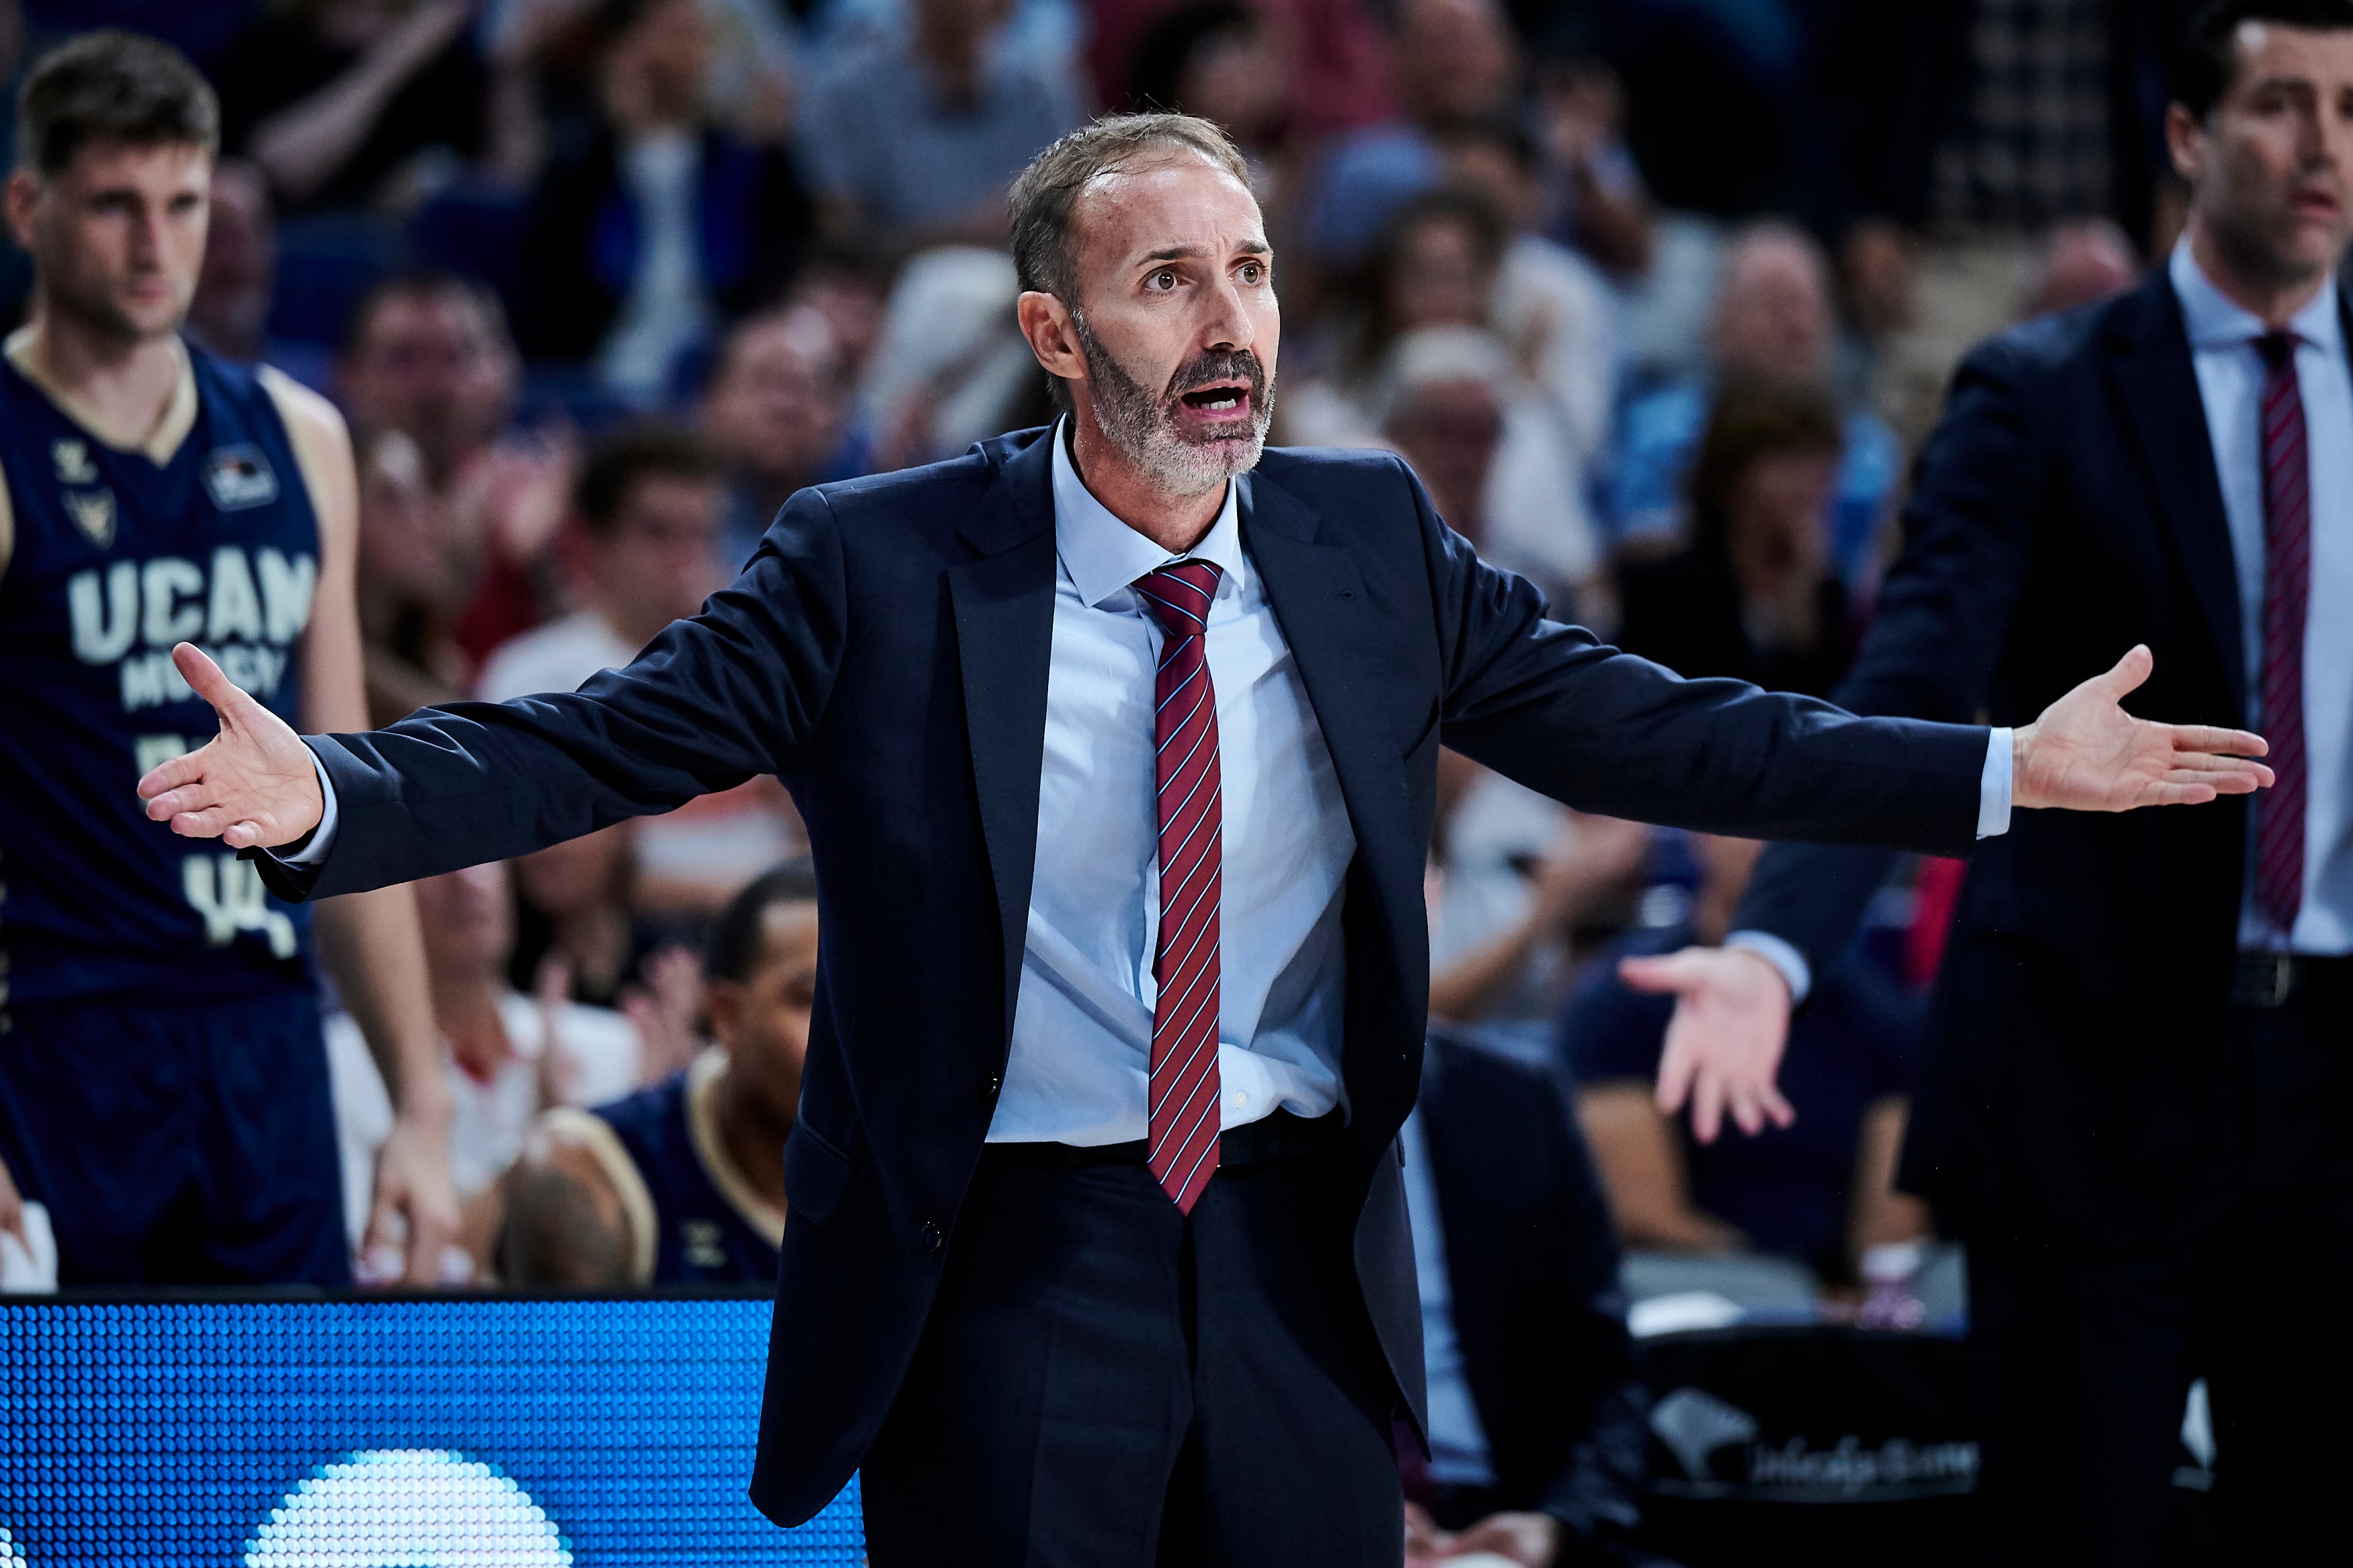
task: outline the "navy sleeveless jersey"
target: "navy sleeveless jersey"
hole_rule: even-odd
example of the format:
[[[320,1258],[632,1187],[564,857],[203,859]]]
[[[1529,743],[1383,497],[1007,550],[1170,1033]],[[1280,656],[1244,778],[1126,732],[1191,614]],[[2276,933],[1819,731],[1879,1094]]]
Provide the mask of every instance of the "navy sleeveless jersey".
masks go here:
[[[189,348],[200,407],[192,428],[166,464],[100,443],[0,355],[0,459],[14,512],[14,550],[0,578],[0,936],[7,1000],[20,1004],[99,998],[151,999],[159,1006],[248,996],[309,984],[309,911],[269,897],[254,868],[216,841],[184,838],[146,817],[134,784],[155,763],[206,742],[218,731],[214,713],[179,678],[169,651],[181,639],[206,648],[231,679],[290,723],[299,723],[299,642],[310,618],[320,556],[317,521],[275,403],[252,373]]]
[[[613,1131],[642,1181],[654,1210],[656,1236],[650,1283],[774,1283],[779,1266],[779,1243],[754,1228],[744,1211],[759,1200],[732,1201],[720,1186],[741,1181],[729,1170],[714,1180],[712,1164],[718,1160],[716,1128],[709,1123],[708,1097],[719,1058],[714,1052],[688,1071],[592,1112]],[[700,1101],[704,1126],[700,1131],[690,1122]]]

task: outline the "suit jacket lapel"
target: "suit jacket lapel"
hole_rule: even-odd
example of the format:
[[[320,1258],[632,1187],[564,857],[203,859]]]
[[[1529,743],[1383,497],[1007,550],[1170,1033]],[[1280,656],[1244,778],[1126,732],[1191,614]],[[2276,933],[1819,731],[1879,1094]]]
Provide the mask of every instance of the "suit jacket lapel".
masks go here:
[[[1315,542],[1316,512],[1261,474],[1242,479],[1240,519],[1243,536],[1301,677],[1333,763],[1360,853],[1366,858],[1398,963],[1410,968],[1425,962],[1427,930],[1418,920],[1400,922],[1397,916],[1420,908],[1421,846],[1415,842],[1401,759],[1404,742],[1388,718],[1397,692],[1371,655],[1380,626],[1354,555],[1347,548]]]
[[[1041,437],[1008,459],[974,517],[960,531],[980,558],[949,569],[948,575],[978,808],[999,911],[1004,968],[1003,1049],[1010,1042],[1035,859],[1056,566],[1050,483],[1050,441]]]
[[[2147,471],[2158,510],[2164,518],[2223,667],[2234,710],[2242,707],[2246,679],[2236,573],[2228,522],[2192,356],[2178,300],[2161,267],[2139,292],[2137,321],[2120,313],[2115,329],[2118,351],[2109,363],[2110,377]]]

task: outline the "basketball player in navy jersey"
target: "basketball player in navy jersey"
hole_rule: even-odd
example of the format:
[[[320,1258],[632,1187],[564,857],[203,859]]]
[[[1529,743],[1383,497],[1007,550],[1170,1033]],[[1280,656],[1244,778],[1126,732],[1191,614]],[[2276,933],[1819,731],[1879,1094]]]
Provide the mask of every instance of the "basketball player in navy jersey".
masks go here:
[[[784,1146],[796,1119],[818,975],[817,880],[812,862],[803,858],[779,866],[744,888],[723,913],[712,934],[708,960],[710,1022],[722,1047],[705,1053],[683,1074],[590,1112],[562,1107],[547,1112],[510,1181],[500,1270],[507,1284],[582,1287],[774,1281],[785,1223]]]
[[[65,1286],[235,1282],[343,1284],[351,1278],[307,910],[269,898],[250,864],[216,847],[157,836],[142,820],[134,784],[159,761],[206,743],[216,726],[171,663],[174,641],[197,641],[255,699],[305,728],[351,728],[364,722],[353,583],[357,491],[347,435],[331,405],[278,374],[221,362],[180,337],[203,253],[218,116],[215,95],[187,61],[162,44],[124,33],[92,33],[38,62],[21,91],[17,167],[5,184],[5,217],[36,268],[32,321],[0,351],[0,1223],[16,1189],[48,1206]],[[380,1160],[370,1243],[404,1242],[411,1280],[430,1281],[457,1220],[447,1168],[447,1115],[412,896],[396,887],[320,906],[315,939],[395,1091],[399,1120]]]

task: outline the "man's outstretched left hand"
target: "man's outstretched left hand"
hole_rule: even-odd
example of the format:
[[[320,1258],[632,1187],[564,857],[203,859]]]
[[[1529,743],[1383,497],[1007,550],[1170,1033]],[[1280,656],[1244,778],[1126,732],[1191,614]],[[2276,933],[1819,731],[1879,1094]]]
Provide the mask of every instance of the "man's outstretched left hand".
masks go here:
[[[2123,710],[2121,700],[2147,680],[2153,668],[2153,655],[2145,645],[2134,647],[2112,670],[2081,684],[2049,706],[2034,722],[2013,731],[2013,806],[2117,812],[2152,805],[2203,804],[2224,795],[2243,795],[2272,785],[2273,771],[2254,760],[2267,753],[2266,742],[2251,732],[2206,726],[2174,725],[2137,719]]]

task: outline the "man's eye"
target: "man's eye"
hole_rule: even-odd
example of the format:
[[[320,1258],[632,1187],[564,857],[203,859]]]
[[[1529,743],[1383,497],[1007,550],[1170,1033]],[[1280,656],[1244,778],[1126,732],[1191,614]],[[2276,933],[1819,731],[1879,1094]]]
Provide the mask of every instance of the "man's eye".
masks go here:
[[[1172,269],[1164,268],[1152,274],[1147,286],[1156,290],[1173,290],[1177,279]]]
[[[1247,284],[1255,285],[1263,279],[1264,274],[1262,264],[1256,262],[1247,262],[1239,270],[1242,281]]]

